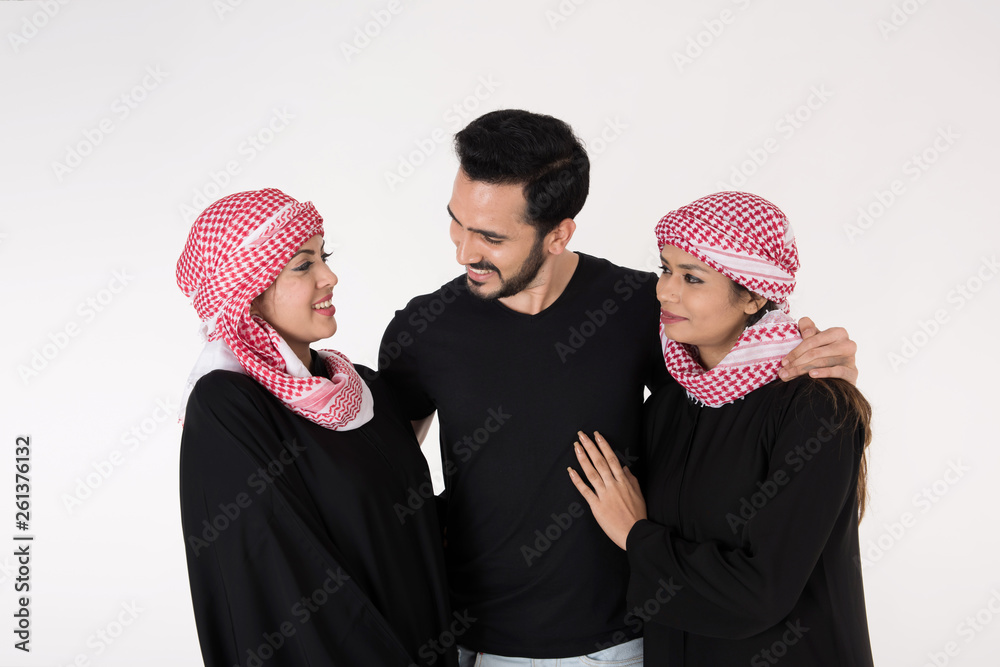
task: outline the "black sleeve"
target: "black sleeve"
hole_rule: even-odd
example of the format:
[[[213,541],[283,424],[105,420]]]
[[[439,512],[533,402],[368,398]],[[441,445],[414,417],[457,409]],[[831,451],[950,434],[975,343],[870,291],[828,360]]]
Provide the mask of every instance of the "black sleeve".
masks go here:
[[[418,360],[417,349],[420,335],[424,332],[417,327],[408,325],[411,310],[416,307],[414,300],[404,309],[397,312],[385,331],[379,349],[379,373],[388,383],[407,418],[414,421],[422,419],[432,414],[436,407],[422,382]],[[421,321],[422,326],[426,327],[426,323]]]
[[[388,403],[389,407],[405,429],[412,429],[410,421],[404,417],[400,403],[399,397],[385,379],[381,372],[377,373],[366,367],[355,364],[356,369],[364,377],[372,377],[373,381],[369,383],[374,393],[379,383],[383,383],[386,392],[379,392],[379,399],[377,403],[382,406]],[[434,496],[435,509],[438,519],[438,524],[442,532],[443,541],[446,535],[447,515],[447,499],[444,491]]]
[[[295,443],[279,442],[276,428],[268,421],[266,408],[244,385],[250,378],[226,379],[237,374],[216,371],[199,381],[189,399],[183,431],[181,453],[181,509],[192,598],[203,658],[207,667],[228,667],[252,664],[278,664],[291,667],[377,665],[405,667],[412,662],[379,612],[340,564],[344,561],[325,532],[309,496],[296,488],[293,468]],[[273,472],[283,466],[280,476]]]
[[[645,601],[667,594],[672,596],[652,620],[679,630],[707,636],[734,639],[749,637],[773,626],[792,610],[824,549],[836,521],[847,506],[853,509],[862,434],[851,428],[839,428],[831,421],[835,413],[833,402],[821,391],[797,392],[776,427],[767,480],[774,483],[774,495],[746,521],[735,507],[729,524],[741,533],[743,547],[734,549],[716,542],[694,542],[679,538],[674,529],[641,519],[630,531],[626,543],[631,572],[628,594],[629,608],[644,605]]]

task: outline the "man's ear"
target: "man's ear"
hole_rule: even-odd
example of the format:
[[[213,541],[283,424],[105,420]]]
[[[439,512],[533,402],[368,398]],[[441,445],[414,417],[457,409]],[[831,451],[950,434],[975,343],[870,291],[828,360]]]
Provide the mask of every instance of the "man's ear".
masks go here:
[[[566,248],[572,237],[575,232],[576,224],[572,218],[565,218],[552,230],[547,234],[546,248],[549,253],[556,255],[561,254]]]

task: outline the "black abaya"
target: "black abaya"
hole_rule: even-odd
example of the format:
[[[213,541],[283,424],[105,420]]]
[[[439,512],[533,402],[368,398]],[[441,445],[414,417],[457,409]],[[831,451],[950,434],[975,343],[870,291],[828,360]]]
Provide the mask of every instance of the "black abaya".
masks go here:
[[[697,406],[677,383],[664,386],[647,400],[645,418],[647,451],[646,488],[648,519],[637,522],[626,538],[631,571],[628,606],[644,623],[646,665],[685,667],[765,666],[777,663],[799,667],[870,667],[872,662],[859,557],[857,483],[862,443],[861,430],[838,416],[830,395],[807,376],[787,383],[775,381],[730,404],[715,408]]]
[[[470,620],[449,616],[440,532],[430,491],[429,470],[408,422],[399,416],[387,387],[378,379],[368,383],[375,401],[375,417],[365,425],[352,431],[331,431],[293,413],[251,377],[226,371],[213,371],[198,382],[188,402],[181,449],[181,504],[193,604],[206,667],[242,665],[405,667],[412,665],[457,665],[453,644]],[[321,370],[314,353],[313,373]],[[359,367],[364,378],[372,372]]]

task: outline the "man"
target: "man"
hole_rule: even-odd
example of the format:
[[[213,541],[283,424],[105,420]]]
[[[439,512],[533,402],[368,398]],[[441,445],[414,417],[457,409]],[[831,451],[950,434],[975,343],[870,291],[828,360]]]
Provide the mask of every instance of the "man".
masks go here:
[[[616,447],[623,464],[638,465],[643,390],[668,381],[658,338],[659,307],[654,292],[655,276],[567,249],[589,189],[589,159],[568,125],[554,118],[513,109],[484,114],[455,136],[460,165],[448,207],[457,260],[467,271],[435,292],[415,298],[388,325],[380,352],[380,371],[392,385],[421,439],[435,411],[439,418],[445,483],[446,555],[453,608],[468,620],[457,637],[458,644],[485,655],[484,667],[496,656],[564,660],[587,656],[621,665],[641,663],[641,611],[624,608],[628,571],[626,554],[605,537],[568,479],[566,468],[576,464],[572,449],[577,431],[599,431]],[[789,379],[815,365],[819,376],[855,378],[854,348],[842,329],[818,333],[808,319],[799,322],[806,340],[789,357]]]

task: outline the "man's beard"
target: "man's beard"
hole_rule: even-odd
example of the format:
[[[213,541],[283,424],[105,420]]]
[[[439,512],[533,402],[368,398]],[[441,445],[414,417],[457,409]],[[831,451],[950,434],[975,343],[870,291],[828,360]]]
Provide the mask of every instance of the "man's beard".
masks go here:
[[[529,254],[516,274],[509,279],[505,279],[493,265],[485,261],[470,265],[473,270],[491,270],[495,271],[500,281],[500,285],[496,292],[489,294],[485,294],[477,290],[483,283],[478,283],[467,277],[468,284],[470,293],[483,300],[495,300],[510,297],[519,293],[531,285],[544,263],[545,255],[543,248],[543,237],[536,233],[536,238]]]

